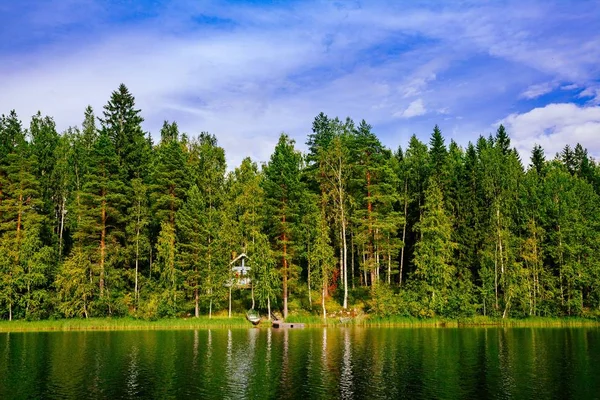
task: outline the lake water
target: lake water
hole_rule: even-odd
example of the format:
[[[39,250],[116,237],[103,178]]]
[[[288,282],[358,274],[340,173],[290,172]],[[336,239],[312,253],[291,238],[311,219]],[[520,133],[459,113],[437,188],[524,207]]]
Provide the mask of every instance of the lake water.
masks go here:
[[[0,333],[0,399],[23,398],[159,398],[229,398],[233,399],[340,398],[409,398],[413,399],[454,398],[577,399],[600,398],[600,328],[367,328],[351,327],[347,328],[313,328],[300,330],[244,329],[225,329],[166,331]]]

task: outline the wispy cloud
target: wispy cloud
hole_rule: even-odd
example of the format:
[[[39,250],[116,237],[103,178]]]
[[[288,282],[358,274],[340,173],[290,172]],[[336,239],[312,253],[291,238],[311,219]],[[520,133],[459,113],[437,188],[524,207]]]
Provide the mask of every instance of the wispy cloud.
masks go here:
[[[556,83],[552,82],[544,82],[546,83],[537,84],[529,86],[525,91],[521,93],[520,97],[527,99],[534,99],[544,95],[552,92],[557,85]]]
[[[409,106],[404,110],[393,115],[403,118],[412,118],[412,117],[424,115],[427,111],[421,99],[417,99],[409,104]]]

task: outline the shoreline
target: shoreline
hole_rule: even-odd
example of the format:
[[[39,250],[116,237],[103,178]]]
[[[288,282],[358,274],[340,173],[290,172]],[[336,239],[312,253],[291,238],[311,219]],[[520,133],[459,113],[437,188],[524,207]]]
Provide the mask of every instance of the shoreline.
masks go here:
[[[242,315],[236,315],[231,318],[218,316],[211,319],[207,317],[153,320],[154,321],[125,318],[113,318],[67,319],[53,320],[31,321],[18,320],[14,321],[0,321],[0,333],[17,332],[56,332],[79,331],[116,331],[171,330],[188,330],[218,328],[236,328],[245,329],[253,327]],[[364,317],[342,323],[337,319],[331,318],[325,323],[318,317],[311,317],[290,316],[286,322],[304,323],[307,327],[381,327],[390,328],[394,327],[403,328],[475,328],[514,327],[526,328],[549,327],[600,327],[600,321],[591,319],[577,318],[544,318],[540,317],[520,319],[497,319],[486,317],[478,317],[467,319],[423,319],[390,317],[392,318],[368,318]],[[258,327],[263,328],[272,326],[269,321],[262,321]]]

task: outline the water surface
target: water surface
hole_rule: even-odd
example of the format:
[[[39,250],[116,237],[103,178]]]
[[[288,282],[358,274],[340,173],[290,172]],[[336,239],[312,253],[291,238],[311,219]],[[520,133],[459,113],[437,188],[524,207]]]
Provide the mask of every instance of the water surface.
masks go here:
[[[498,398],[577,399],[600,398],[600,328],[367,328],[351,327],[347,328],[315,328],[301,330],[227,329],[160,331],[0,333],[0,399],[23,398],[155,398],[159,399],[206,398],[257,399],[362,398],[461,399]]]

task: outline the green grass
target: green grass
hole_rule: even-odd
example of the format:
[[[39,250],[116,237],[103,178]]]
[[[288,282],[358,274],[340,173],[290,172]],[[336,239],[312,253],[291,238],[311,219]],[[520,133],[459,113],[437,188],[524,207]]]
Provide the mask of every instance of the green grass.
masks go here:
[[[343,326],[348,325],[382,327],[475,327],[482,326],[519,327],[566,327],[589,326],[600,326],[600,321],[591,319],[579,318],[560,318],[556,317],[552,318],[532,317],[520,319],[511,318],[507,319],[479,316],[471,318],[456,319],[440,318],[419,318],[398,316],[380,317],[366,314],[362,314],[344,323],[341,322],[339,318],[329,318],[324,322],[322,317],[314,315],[297,315],[293,314],[288,317],[287,322],[302,323],[311,326],[327,326],[338,325]]]
[[[578,317],[529,317],[520,319],[512,318],[503,319],[501,318],[494,318],[482,316],[478,316],[471,318],[457,320],[459,326],[495,326],[518,327],[566,327],[589,326],[600,326],[600,321],[593,319],[589,319]]]
[[[363,322],[359,325],[372,326],[396,326],[403,327],[407,326],[414,327],[455,327],[459,325],[456,320],[443,319],[437,318],[427,318],[423,319],[412,317],[395,316],[385,317],[378,317],[372,316],[369,318],[365,318]]]
[[[69,319],[34,321],[0,321],[0,332],[71,331],[104,331],[127,330],[175,330],[217,328],[249,328],[253,326],[242,315],[235,315],[230,319],[226,316],[216,316],[210,319],[206,316],[191,318],[163,319],[152,321],[129,318],[107,318]],[[391,316],[386,318],[362,314],[350,320],[342,321],[338,318],[329,317],[325,322],[321,316],[306,313],[290,315],[285,322],[302,323],[312,327],[327,326],[360,326],[383,327],[445,327],[449,328],[464,327],[565,327],[600,326],[600,321],[582,318],[549,318],[533,317],[521,319],[505,319],[480,316],[464,319],[442,319],[438,318],[422,319],[410,317]],[[271,321],[263,320],[259,327],[271,327]]]
[[[128,318],[101,318],[79,319],[69,319],[34,321],[0,321],[0,332],[49,331],[98,331],[121,330],[160,330],[193,329],[215,327],[248,327],[252,326],[244,317],[237,315],[230,319],[226,317],[214,317],[210,319],[206,316],[202,316],[198,318],[163,319],[151,321]]]

